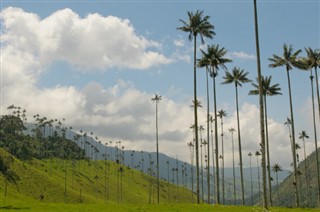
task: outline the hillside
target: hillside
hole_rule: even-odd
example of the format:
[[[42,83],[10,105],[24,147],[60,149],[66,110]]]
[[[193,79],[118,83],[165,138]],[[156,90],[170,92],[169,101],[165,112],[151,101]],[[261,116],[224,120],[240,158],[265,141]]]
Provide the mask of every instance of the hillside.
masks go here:
[[[316,160],[316,156],[315,151],[307,157],[306,160],[301,162],[298,167],[301,173],[298,178],[300,195],[299,194],[300,199],[300,203],[302,207],[318,207],[318,201],[317,203],[318,193],[317,175]],[[294,207],[295,201],[293,182],[293,176],[292,174],[286,178],[279,186],[279,194],[276,188],[274,188],[273,197],[275,206],[276,205],[290,207]],[[307,180],[305,173],[305,163],[307,166]],[[318,153],[320,150],[318,148]]]
[[[46,203],[109,203],[113,204],[120,203],[151,204],[157,202],[156,189],[156,179],[140,172],[110,161],[98,161],[50,159],[40,160],[35,159],[25,162],[19,160],[0,148],[1,168],[1,176],[0,174],[1,185],[0,190],[2,199],[1,204],[6,206],[6,198],[15,199],[29,199],[33,201],[38,201]],[[183,188],[160,181],[160,203],[191,203],[191,192]]]

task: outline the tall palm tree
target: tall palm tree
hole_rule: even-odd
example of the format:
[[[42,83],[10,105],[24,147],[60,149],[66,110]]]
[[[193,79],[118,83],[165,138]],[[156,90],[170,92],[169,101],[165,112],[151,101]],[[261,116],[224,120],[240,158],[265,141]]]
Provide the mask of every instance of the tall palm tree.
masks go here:
[[[277,188],[277,198],[279,201],[279,188],[278,184],[279,186],[278,179],[278,172],[281,172],[282,171],[282,167],[278,164],[277,163],[272,166],[272,171],[276,174]]]
[[[317,71],[317,67],[320,63],[320,51],[314,51],[310,48],[304,48],[307,53],[307,58],[302,58],[302,61],[305,65],[305,70],[310,70],[311,93],[312,97],[312,106],[314,135],[315,150],[316,154],[317,164],[316,162],[317,168],[317,174],[318,194],[318,203],[320,206],[320,180],[319,163],[319,159],[317,141],[316,119],[315,114],[314,93],[313,81],[314,79],[312,67],[313,68],[315,69],[316,77],[317,91],[318,103],[319,117],[320,115],[320,106],[319,93],[318,80]]]
[[[308,199],[310,205],[311,194],[310,193],[310,184],[308,178],[308,173],[307,169],[306,156],[305,139],[308,139],[309,137],[305,130],[302,130],[301,134],[300,132],[299,135],[299,139],[302,139],[303,143],[304,153],[304,168],[307,187]]]
[[[283,49],[283,57],[273,54],[273,57],[268,59],[271,62],[268,67],[274,68],[284,66],[286,67],[288,86],[289,97],[290,107],[291,130],[292,140],[293,147],[296,145],[295,144],[295,128],[294,123],[293,108],[291,91],[290,74],[290,70],[292,70],[294,66],[295,67],[302,67],[301,62],[296,57],[300,54],[301,50],[298,50],[294,52],[292,46],[287,46],[289,45],[284,44]],[[299,192],[297,179],[298,179],[297,167],[297,163],[295,155],[296,155],[296,150],[292,147],[293,155],[293,161],[294,177],[295,197],[295,201],[296,207],[300,206],[299,196]]]
[[[159,205],[159,201],[160,195],[159,193],[160,189],[159,172],[159,153],[158,136],[158,104],[161,99],[161,96],[156,94],[155,95],[151,100],[154,102],[156,102],[156,153],[157,159],[156,157],[157,163],[157,202]]]
[[[197,66],[196,63],[197,39],[196,39],[199,34],[202,42],[203,44],[204,42],[204,37],[212,39],[215,34],[214,29],[214,27],[209,21],[210,16],[204,16],[203,11],[197,10],[195,13],[188,11],[188,21],[185,21],[180,19],[180,22],[184,25],[176,29],[189,33],[188,37],[190,41],[193,39],[194,49],[194,64],[193,62],[194,70],[194,102],[197,102],[197,87],[196,83],[197,81],[196,74],[196,70]],[[199,194],[200,194],[199,185],[199,147],[198,138],[198,134],[197,130],[195,134],[196,144],[196,161],[197,183],[197,202],[199,205],[200,201]],[[198,129],[198,122],[197,107],[195,107],[194,110],[194,116],[195,128]]]
[[[221,123],[221,145],[222,149],[221,147],[222,161],[222,192],[223,200],[223,204],[225,204],[225,189],[224,185],[225,187],[224,174],[224,142],[223,138],[224,134],[223,127],[223,117],[226,117],[227,115],[226,111],[225,111],[222,109],[218,111],[218,115],[220,119]]]
[[[233,164],[232,162],[233,166],[233,181],[234,197],[234,204],[236,204],[236,188],[235,173],[235,166],[234,151],[234,143],[233,134],[235,131],[235,129],[233,128],[229,128],[229,132],[231,133],[232,141],[232,152]]]
[[[281,88],[280,88],[278,83],[276,84],[271,85],[272,76],[261,76],[261,80],[263,99],[264,108],[265,126],[265,138],[266,148],[267,170],[268,177],[269,191],[269,197],[271,207],[272,205],[272,192],[271,175],[270,158],[268,129],[267,114],[267,96],[282,95],[281,91],[280,93]],[[249,95],[259,95],[259,81],[260,80],[256,79],[257,83],[258,84],[252,83],[252,85],[254,88],[254,90],[249,91]]]
[[[211,76],[213,80],[213,84],[214,116],[214,120],[217,120],[217,116],[216,85],[216,78],[218,75],[218,71],[220,68],[226,70],[227,70],[225,63],[232,62],[232,60],[225,57],[227,53],[227,51],[224,47],[220,48],[219,45],[213,45],[209,46],[208,44],[207,48],[207,52],[201,51],[203,55],[203,60],[205,65],[210,67],[210,76]],[[219,189],[219,161],[218,154],[219,156],[218,140],[218,136],[217,123],[216,121],[214,126],[215,134],[215,147],[216,151],[215,153],[216,159],[215,157],[216,163],[216,192],[217,198],[220,202]]]
[[[238,86],[242,87],[242,84],[251,82],[251,80],[247,78],[248,72],[246,72],[238,67],[234,67],[231,73],[227,71],[226,70],[226,75],[224,76],[224,80],[223,84],[229,84],[233,83],[235,87],[236,97],[236,102],[237,118],[238,136],[239,154],[240,166],[240,170],[242,197],[242,205],[245,205],[244,188],[243,173],[242,154],[241,142],[240,123],[239,115],[238,96]]]
[[[259,36],[258,21],[257,8],[257,4],[256,0],[254,0],[254,18],[255,30],[255,34],[257,61],[257,76],[259,84],[259,103],[260,123],[260,137],[261,143],[260,141],[262,156],[261,160],[262,168],[263,189],[263,207],[268,210],[267,192],[266,185],[266,161],[265,146],[265,142],[264,121],[265,118],[264,115],[263,92],[261,78],[261,68],[260,57]]]

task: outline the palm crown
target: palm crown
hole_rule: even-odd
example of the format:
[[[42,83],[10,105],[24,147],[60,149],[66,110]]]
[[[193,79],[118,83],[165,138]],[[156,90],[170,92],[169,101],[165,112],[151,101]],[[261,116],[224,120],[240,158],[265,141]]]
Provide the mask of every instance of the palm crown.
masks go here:
[[[273,85],[271,85],[272,76],[265,76],[267,77],[262,76],[261,78],[263,93],[264,96],[268,95],[269,96],[278,95],[282,95],[281,91],[280,93],[281,88],[280,88],[278,83]],[[250,91],[249,94],[250,95],[257,95],[259,94],[259,90],[258,79],[256,79],[257,83],[258,84],[252,83],[252,85],[255,89]]]
[[[212,70],[210,74],[212,78],[213,77],[217,76],[217,70],[219,70],[221,68],[226,70],[227,69],[225,65],[225,63],[232,62],[232,60],[224,57],[226,55],[227,51],[224,47],[220,48],[219,45],[213,45],[209,46],[208,44],[207,48],[207,52],[201,49],[202,57],[198,64],[201,67],[208,66],[212,67]]]
[[[214,26],[208,21],[210,17],[211,16],[203,16],[203,11],[198,10],[194,13],[189,11],[188,14],[188,22],[187,22],[183,20],[179,19],[183,24],[183,26],[182,27],[178,27],[177,29],[185,32],[189,32],[189,40],[192,40],[192,38],[197,36],[199,33],[201,38],[202,44],[204,41],[204,37],[212,38],[215,34],[214,30]]]
[[[227,71],[226,70],[226,75],[222,78],[226,81],[223,82],[223,84],[229,84],[234,83],[236,87],[239,86],[241,87],[242,85],[242,83],[246,83],[251,82],[251,80],[247,78],[248,72],[245,72],[244,69],[240,69],[239,67],[234,67],[231,73]]]
[[[301,50],[300,49],[294,52],[293,53],[293,49],[291,45],[284,44],[283,49],[283,57],[278,56],[274,54],[272,58],[269,58],[269,62],[270,60],[271,64],[269,64],[269,67],[274,68],[284,66],[286,66],[286,70],[288,71],[293,69],[293,67],[302,68],[303,68],[303,65],[300,60],[299,61],[297,57],[301,52]]]

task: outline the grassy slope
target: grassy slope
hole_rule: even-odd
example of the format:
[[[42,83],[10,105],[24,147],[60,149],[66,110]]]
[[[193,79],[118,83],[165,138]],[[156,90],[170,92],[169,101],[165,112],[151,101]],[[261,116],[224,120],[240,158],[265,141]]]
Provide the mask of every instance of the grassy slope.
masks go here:
[[[107,201],[110,203],[118,203],[118,196],[121,203],[133,203],[146,204],[156,202],[156,180],[137,171],[124,167],[122,178],[122,202],[120,193],[117,188],[121,187],[120,181],[121,177],[119,173],[117,165],[108,161],[109,168],[104,161],[97,161],[93,162],[85,161],[66,161],[58,159],[48,160],[33,160],[25,163],[13,157],[14,160],[10,169],[18,175],[19,179],[15,183],[9,183],[7,196],[16,199],[28,197],[36,200],[40,200],[40,195],[44,196],[41,202],[50,203],[80,203],[80,191],[81,193],[81,202],[88,203],[103,203]],[[181,187],[178,188],[163,181],[160,181],[160,203],[176,202],[183,203],[191,203],[191,192]],[[4,188],[5,182],[4,177],[0,175],[1,182],[0,189],[3,202],[8,199],[4,197]],[[65,176],[65,169],[67,169],[66,181],[67,189],[66,201],[64,196]],[[5,157],[12,157],[12,156],[0,149],[0,156]],[[149,200],[150,183],[150,179],[152,179],[152,191]],[[119,177],[117,181],[117,173]],[[119,182],[119,187],[116,183]]]
[[[299,181],[300,201],[301,207],[318,207],[317,203],[318,193],[317,178],[316,159],[316,155],[314,151],[312,154],[308,156],[306,160],[301,162],[299,165],[299,169],[300,169],[302,174],[299,176],[298,183]],[[278,197],[277,188],[274,186],[273,193],[274,204],[284,206],[294,207],[295,198],[294,193],[293,180],[293,176],[292,174],[286,178],[279,186],[279,199]],[[308,179],[310,186],[310,197],[309,199],[306,180],[305,169],[305,161],[307,165]]]

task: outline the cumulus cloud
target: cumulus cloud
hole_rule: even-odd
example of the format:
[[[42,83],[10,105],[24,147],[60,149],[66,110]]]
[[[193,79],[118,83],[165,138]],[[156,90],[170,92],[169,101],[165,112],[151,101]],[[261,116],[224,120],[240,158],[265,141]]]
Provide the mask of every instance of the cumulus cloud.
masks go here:
[[[106,69],[115,68],[120,69],[124,68],[141,69],[146,69],[157,65],[169,63],[173,61],[160,53],[150,49],[157,48],[162,45],[155,41],[149,40],[142,36],[137,35],[133,26],[129,20],[111,16],[104,17],[98,14],[90,14],[83,18],[70,9],[59,10],[44,19],[40,19],[36,14],[26,12],[19,8],[8,7],[1,12],[3,28],[2,42],[24,52],[27,52],[35,56],[38,61],[43,64],[49,63],[53,61],[65,61],[81,69],[87,69],[91,68],[100,69]]]

